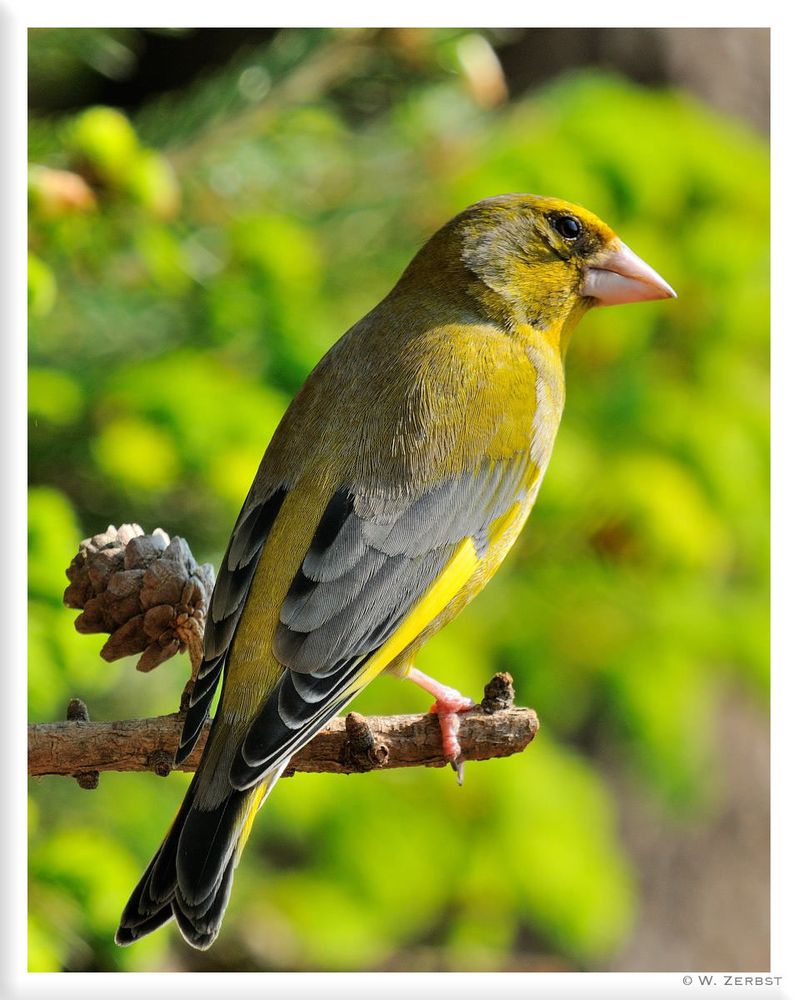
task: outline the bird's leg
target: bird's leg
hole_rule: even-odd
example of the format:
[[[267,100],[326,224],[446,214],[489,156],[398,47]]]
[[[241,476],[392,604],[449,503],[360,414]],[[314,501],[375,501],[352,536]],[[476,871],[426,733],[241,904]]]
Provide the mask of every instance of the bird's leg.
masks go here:
[[[458,783],[462,785],[464,764],[461,756],[461,748],[457,737],[460,721],[458,713],[465,711],[473,707],[473,702],[453,688],[443,685],[412,666],[405,677],[436,698],[430,710],[438,715],[442,738],[444,756],[457,774]]]

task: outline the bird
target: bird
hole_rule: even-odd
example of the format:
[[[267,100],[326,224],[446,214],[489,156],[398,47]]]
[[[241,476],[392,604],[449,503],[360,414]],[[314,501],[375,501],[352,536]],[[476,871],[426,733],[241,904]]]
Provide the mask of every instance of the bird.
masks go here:
[[[480,200],[446,222],[417,252],[388,294],[337,341],[318,363],[288,407],[265,452],[232,532],[209,604],[203,651],[175,759],[180,764],[195,746],[221,681],[221,695],[200,762],[174,820],[124,908],[115,941],[127,946],[173,918],[188,945],[206,950],[218,936],[236,868],[258,812],[292,756],[379,674],[390,673],[416,683],[435,699],[444,756],[463,779],[457,723],[471,700],[419,671],[413,663],[420,648],[471,601],[496,572],[528,518],[550,459],[564,404],[564,357],[575,325],[591,307],[676,297],[672,288],[592,212],[559,198],[508,193]]]

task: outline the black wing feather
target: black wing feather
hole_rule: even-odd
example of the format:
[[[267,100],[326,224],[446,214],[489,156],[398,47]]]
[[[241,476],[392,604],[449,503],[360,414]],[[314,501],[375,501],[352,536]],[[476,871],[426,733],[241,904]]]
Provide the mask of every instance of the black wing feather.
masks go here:
[[[210,603],[204,637],[204,658],[200,666],[185,719],[175,760],[178,765],[190,754],[202,729],[222,673],[226,659],[258,562],[258,558],[288,492],[285,488],[279,487],[264,497],[256,497],[250,492],[239,515],[219,571]]]

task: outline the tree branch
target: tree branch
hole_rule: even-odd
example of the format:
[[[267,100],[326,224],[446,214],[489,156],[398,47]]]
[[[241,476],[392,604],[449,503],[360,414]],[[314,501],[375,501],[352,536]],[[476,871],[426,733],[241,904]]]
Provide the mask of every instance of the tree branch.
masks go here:
[[[67,709],[67,722],[29,725],[29,774],[36,777],[50,774],[74,776],[82,788],[97,788],[101,771],[152,771],[164,777],[170,773],[193,687],[203,660],[203,638],[207,610],[214,584],[213,566],[197,564],[185,539],[169,536],[159,528],[148,536],[138,524],[124,524],[83,540],[66,573],[70,582],[63,597],[67,606],[81,610],[74,624],[78,631],[110,634],[100,653],[107,661],[140,653],[136,668],[147,673],[179,651],[188,651],[192,670],[177,713],[153,718],[91,723],[85,703],[73,698]],[[352,713],[334,720],[290,760],[285,775],[298,771],[350,773],[380,768],[446,765],[437,715],[364,718]],[[511,675],[500,672],[488,683],[482,703],[461,715],[458,736],[464,761],[512,755],[523,750],[535,736],[539,723],[533,710],[513,707],[514,694]],[[197,769],[211,724],[207,721],[191,756],[179,766],[182,771]]]
[[[28,735],[28,768],[30,776],[57,775],[75,776],[83,787],[96,787],[99,771],[152,771],[163,776],[170,773],[183,719],[179,713],[152,718],[105,722],[89,722],[84,706],[74,699],[65,722],[29,725]],[[446,763],[441,752],[441,737],[437,717],[431,714],[365,718],[354,712],[343,718],[336,718],[292,759],[284,775],[302,772],[356,773],[373,769],[420,766],[443,767]],[[507,674],[497,674],[488,685],[483,703],[462,716],[458,736],[465,760],[479,760],[510,755],[522,751],[535,736],[539,723],[533,710],[513,707],[512,678]],[[192,754],[179,769],[193,772],[198,765],[210,725],[208,721]]]

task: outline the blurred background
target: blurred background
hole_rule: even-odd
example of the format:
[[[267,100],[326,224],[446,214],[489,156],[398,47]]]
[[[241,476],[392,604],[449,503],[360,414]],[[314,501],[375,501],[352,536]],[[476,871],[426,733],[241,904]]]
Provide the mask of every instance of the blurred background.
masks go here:
[[[189,670],[182,656],[148,675],[98,657],[104,636],[79,636],[62,601],[66,568],[81,538],[127,521],[185,536],[199,560],[217,564],[260,457],[288,401],[326,348],[387,292],[419,245],[450,216],[479,198],[513,190],[552,194],[584,204],[602,217],[679,291],[678,301],[595,311],[581,324],[568,355],[569,396],[558,444],[533,517],[502,572],[472,606],[427,647],[418,665],[476,698],[495,670],[513,673],[519,701],[541,715],[541,734],[524,755],[469,765],[463,789],[448,770],[414,770],[346,777],[299,775],[282,782],[253,829],[219,941],[208,954],[190,951],[171,927],[124,951],[112,943],[119,912],[172,817],[188,778],[104,774],[96,791],[57,776],[30,782],[29,960],[30,970],[511,970],[763,970],[769,967],[768,513],[768,31],[713,29],[36,29],[29,35],[30,159],[29,531],[30,721],[61,720],[71,696],[82,696],[96,720],[172,712]],[[387,677],[374,683],[355,706],[364,713],[423,712],[428,701],[412,687]]]

